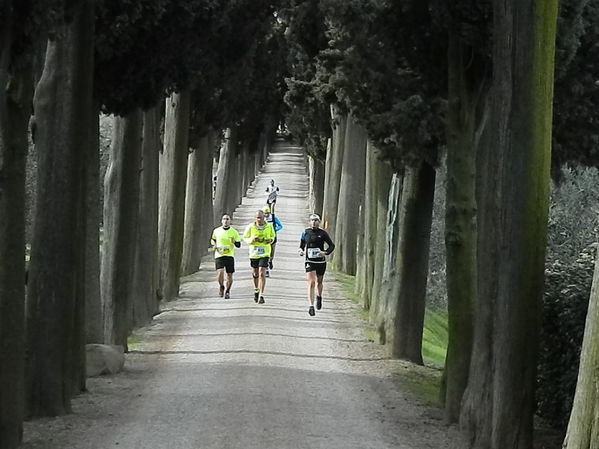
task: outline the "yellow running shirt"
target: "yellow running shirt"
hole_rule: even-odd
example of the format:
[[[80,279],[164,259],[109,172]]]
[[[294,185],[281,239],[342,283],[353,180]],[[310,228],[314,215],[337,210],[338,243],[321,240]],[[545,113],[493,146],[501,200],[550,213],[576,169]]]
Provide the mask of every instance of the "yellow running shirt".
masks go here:
[[[250,259],[257,259],[266,257],[270,257],[271,251],[271,244],[275,237],[275,232],[272,224],[266,223],[262,229],[258,228],[255,223],[251,223],[245,230],[243,237],[249,247],[249,255]],[[255,238],[259,240],[255,242],[251,242]],[[265,240],[269,240],[269,243],[266,243]]]
[[[234,257],[234,253],[235,247],[234,242],[240,242],[240,237],[237,230],[232,227],[225,229],[222,227],[215,228],[211,237],[211,243],[215,248],[214,254],[216,258],[227,256]]]

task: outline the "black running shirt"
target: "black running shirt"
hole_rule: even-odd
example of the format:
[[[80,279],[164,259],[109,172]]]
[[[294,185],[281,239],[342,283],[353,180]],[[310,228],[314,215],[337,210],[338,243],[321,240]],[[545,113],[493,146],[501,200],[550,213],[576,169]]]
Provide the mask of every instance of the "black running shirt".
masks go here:
[[[305,252],[306,260],[313,262],[324,262],[326,261],[324,257],[316,257],[315,254],[320,251],[325,252],[327,256],[332,253],[335,247],[335,246],[327,232],[320,228],[307,228],[302,233],[300,241],[300,248]],[[325,251],[324,244],[327,243],[327,248]]]

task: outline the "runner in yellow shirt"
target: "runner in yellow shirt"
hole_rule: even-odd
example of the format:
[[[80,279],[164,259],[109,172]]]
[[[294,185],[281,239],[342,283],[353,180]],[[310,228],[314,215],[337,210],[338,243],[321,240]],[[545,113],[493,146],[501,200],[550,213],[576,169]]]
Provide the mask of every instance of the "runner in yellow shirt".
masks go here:
[[[231,219],[229,215],[224,214],[221,221],[222,226],[214,229],[211,238],[211,244],[214,251],[216,272],[219,285],[219,289],[218,293],[220,297],[230,298],[230,292],[233,281],[233,273],[235,272],[234,261],[234,253],[235,247],[239,248],[241,244],[240,237],[237,230],[231,227]],[[226,287],[225,284],[225,270],[226,272]]]
[[[250,265],[252,268],[254,291],[254,301],[260,304],[264,304],[264,292],[266,280],[265,274],[270,259],[271,245],[275,237],[275,231],[271,224],[266,222],[263,210],[258,210],[255,215],[255,221],[247,226],[243,235],[244,240],[249,246]]]

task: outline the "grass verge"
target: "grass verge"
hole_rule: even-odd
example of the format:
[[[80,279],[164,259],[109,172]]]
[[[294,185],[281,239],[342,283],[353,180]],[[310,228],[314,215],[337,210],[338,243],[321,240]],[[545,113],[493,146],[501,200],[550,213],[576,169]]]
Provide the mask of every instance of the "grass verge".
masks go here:
[[[433,369],[425,369],[416,365],[402,374],[400,381],[407,386],[414,395],[423,402],[431,405],[440,406],[439,394],[443,367],[445,363],[448,337],[447,315],[446,311],[431,310],[427,309],[425,313],[423,333],[422,353],[425,366]],[[355,293],[355,276],[333,271],[334,278],[342,287],[347,298],[358,304],[362,304],[362,298]],[[378,341],[377,331],[369,325],[365,325],[363,333],[369,341]],[[355,314],[367,324],[369,319],[368,311],[361,308]]]

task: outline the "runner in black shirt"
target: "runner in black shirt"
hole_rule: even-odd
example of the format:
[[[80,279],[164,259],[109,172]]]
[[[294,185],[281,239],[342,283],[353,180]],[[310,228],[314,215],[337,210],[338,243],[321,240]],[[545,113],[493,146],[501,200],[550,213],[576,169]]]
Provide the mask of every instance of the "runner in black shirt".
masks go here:
[[[314,289],[317,288],[316,301],[316,309],[320,310],[322,306],[323,277],[326,270],[326,257],[334,251],[335,246],[327,232],[319,228],[320,218],[317,214],[312,214],[309,219],[311,227],[304,230],[301,236],[299,254],[305,257],[305,263],[306,277],[308,285],[309,315],[315,316],[314,299]],[[325,242],[327,246],[325,251]]]

